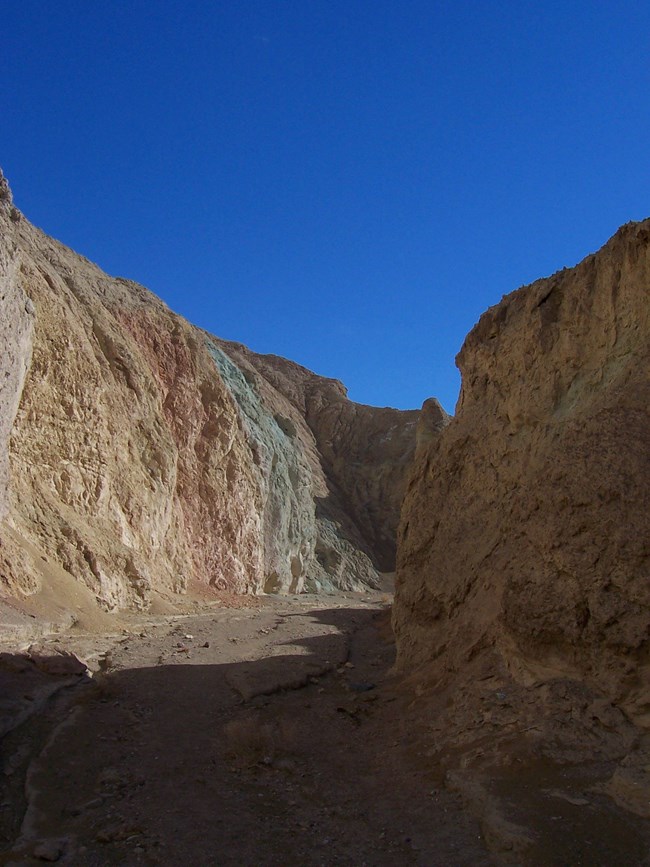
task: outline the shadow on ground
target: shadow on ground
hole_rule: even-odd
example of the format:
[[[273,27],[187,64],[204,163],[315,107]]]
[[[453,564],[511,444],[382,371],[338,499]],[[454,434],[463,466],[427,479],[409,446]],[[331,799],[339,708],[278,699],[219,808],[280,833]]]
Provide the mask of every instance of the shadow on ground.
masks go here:
[[[256,634],[271,644],[258,647],[253,639],[217,634],[211,622],[193,624],[189,651],[175,628],[138,651],[138,638],[131,636],[113,656],[116,669],[66,692],[14,728],[3,740],[2,832],[5,851],[0,863],[38,864],[38,851],[64,865],[98,865],[393,865],[483,865],[505,863],[626,867],[646,863],[648,837],[642,826],[612,806],[609,828],[599,828],[596,812],[557,809],[561,832],[541,840],[551,819],[519,814],[536,841],[532,858],[514,849],[489,853],[479,823],[466,811],[462,798],[441,784],[438,769],[431,766],[422,737],[427,721],[410,719],[408,700],[389,676],[394,647],[380,637],[376,609],[346,607],[281,613],[264,613],[254,622]],[[224,660],[202,664],[201,643],[206,653]],[[307,624],[326,630],[323,634],[304,635]],[[516,800],[516,780],[502,797]]]

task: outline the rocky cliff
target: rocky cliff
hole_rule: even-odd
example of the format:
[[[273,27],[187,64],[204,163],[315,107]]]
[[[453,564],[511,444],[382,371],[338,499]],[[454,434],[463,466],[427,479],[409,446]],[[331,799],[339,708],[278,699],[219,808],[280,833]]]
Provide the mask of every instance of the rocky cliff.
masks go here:
[[[639,735],[650,723],[650,221],[624,226],[601,250],[576,266],[516,291],[485,313],[467,338],[457,359],[463,379],[456,418],[418,451],[405,500],[398,541],[398,581],[394,618],[400,669],[419,672],[420,688],[445,697],[435,728],[441,739],[483,753],[487,742],[523,736],[550,757],[624,757],[634,746],[640,763],[643,749]],[[641,808],[636,783],[628,781],[626,798]]]
[[[190,325],[144,288],[127,280],[112,277],[34,227],[15,210],[4,178],[0,192],[0,326],[3,342],[0,433],[0,581],[5,598],[23,600],[51,584],[83,586],[104,609],[146,607],[156,598],[208,588],[236,593],[291,592],[327,587],[360,588],[377,583],[379,569],[391,569],[394,558],[394,537],[406,468],[414,449],[417,413],[360,406],[350,403],[340,383],[322,378],[284,359],[257,355],[240,346],[226,343]]]
[[[6,243],[0,245],[0,302],[2,313],[0,320],[0,344],[3,348],[0,364],[0,519],[5,516],[8,506],[9,460],[9,439],[31,354],[31,337],[33,314],[33,305],[22,289],[16,275],[17,266],[16,247],[12,237],[13,232],[9,231]],[[11,192],[5,178],[0,173],[0,212],[10,225],[20,217],[13,206]]]

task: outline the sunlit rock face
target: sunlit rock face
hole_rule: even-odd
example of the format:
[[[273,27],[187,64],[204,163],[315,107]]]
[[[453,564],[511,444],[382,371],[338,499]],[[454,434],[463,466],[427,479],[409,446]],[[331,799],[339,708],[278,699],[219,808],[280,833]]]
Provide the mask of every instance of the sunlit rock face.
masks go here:
[[[22,391],[25,376],[30,363],[33,316],[33,305],[22,289],[17,276],[18,262],[17,247],[14,237],[14,227],[19,217],[13,206],[11,192],[4,178],[0,173],[0,218],[6,231],[5,241],[0,248],[0,344],[2,351],[0,358],[0,518],[5,516],[8,505],[9,466],[9,438]]]
[[[510,684],[513,692],[501,690],[520,717],[517,730],[541,731],[541,717],[584,720],[583,749],[599,742],[593,732],[606,732],[603,707],[609,708],[611,732],[625,732],[621,708],[628,719],[648,722],[648,653],[650,633],[650,221],[625,225],[601,250],[576,266],[516,291],[485,313],[467,338],[457,360],[463,379],[456,417],[436,436],[419,447],[405,498],[398,543],[398,581],[394,616],[400,668],[409,672],[419,668],[440,685],[472,680],[476,703],[465,699],[477,719],[480,689],[494,696],[495,684]],[[590,716],[595,698],[606,703]],[[525,706],[512,698],[519,686]]]
[[[0,200],[0,283],[2,339],[6,348],[2,363],[0,445],[1,580],[5,593],[35,593],[48,580],[43,562],[89,587],[103,608],[147,607],[155,596],[210,588],[237,593],[289,592],[336,587],[358,589],[378,583],[378,569],[393,568],[395,533],[406,468],[414,451],[417,413],[357,406],[346,399],[344,387],[279,358],[255,355],[241,346],[224,342],[190,325],[144,288],[123,278],[111,278],[87,260],[40,232],[15,211],[4,178]]]

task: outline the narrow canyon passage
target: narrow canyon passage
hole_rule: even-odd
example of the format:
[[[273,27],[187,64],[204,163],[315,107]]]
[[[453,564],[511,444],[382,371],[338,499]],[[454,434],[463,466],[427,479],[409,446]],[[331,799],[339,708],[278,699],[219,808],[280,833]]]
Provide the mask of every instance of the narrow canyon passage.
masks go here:
[[[90,682],[62,691],[49,704],[50,710],[18,727],[4,738],[5,754],[19,757],[4,780],[2,823],[5,851],[0,863],[29,864],[51,860],[70,865],[204,864],[479,865],[492,863],[475,820],[462,810],[461,800],[422,766],[407,719],[400,711],[404,701],[388,674],[395,650],[390,640],[386,598],[374,593],[331,596],[263,599],[246,609],[218,609],[184,617],[144,619],[119,636],[73,636],[55,640],[49,650],[70,648],[83,655],[98,672]],[[20,797],[24,774],[26,798]]]

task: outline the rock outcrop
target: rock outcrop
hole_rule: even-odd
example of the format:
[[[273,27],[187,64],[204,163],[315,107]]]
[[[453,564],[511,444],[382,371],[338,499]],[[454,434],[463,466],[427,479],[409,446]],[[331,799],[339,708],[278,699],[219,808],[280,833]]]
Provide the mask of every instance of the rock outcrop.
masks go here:
[[[338,381],[317,376],[310,371],[278,356],[259,356],[239,344],[221,343],[241,368],[257,376],[269,406],[277,406],[276,421],[292,435],[302,439],[302,448],[313,463],[320,464],[327,480],[327,494],[318,497],[317,514],[327,525],[344,522],[347,537],[373,558],[382,571],[394,571],[396,550],[396,533],[406,475],[412,459],[420,413],[356,404],[348,399],[344,386]],[[336,552],[320,551],[322,560],[336,559]],[[308,436],[301,435],[303,421],[307,425]],[[446,420],[448,416],[438,404],[441,417]]]
[[[0,217],[7,229],[6,242],[0,246],[0,302],[2,313],[0,320],[0,344],[3,348],[0,358],[0,519],[6,514],[8,504],[9,462],[9,438],[22,391],[24,380],[31,358],[31,337],[33,314],[33,305],[21,288],[16,278],[17,262],[17,250],[13,235],[13,227],[18,215],[13,205],[11,192],[5,179],[0,172]]]
[[[457,360],[463,379],[456,416],[442,432],[419,448],[405,499],[398,540],[398,574],[394,619],[400,669],[416,673],[420,690],[441,696],[441,714],[433,726],[440,743],[460,745],[474,757],[488,752],[486,744],[519,736],[551,758],[620,758],[640,744],[639,735],[650,723],[650,221],[625,225],[601,250],[574,267],[515,291],[485,313],[468,336]],[[635,762],[628,756],[618,775]]]
[[[94,265],[36,229],[14,209],[4,178],[0,204],[1,327],[4,344],[0,432],[0,508],[7,512],[0,527],[2,592],[19,600],[53,581],[82,583],[104,609],[144,608],[157,597],[207,588],[237,593],[290,592],[333,587],[357,589],[378,583],[378,569],[392,569],[395,533],[406,468],[414,450],[417,413],[358,406],[347,400],[344,387],[280,358],[260,356],[194,328],[141,286],[120,278],[110,278]]]

